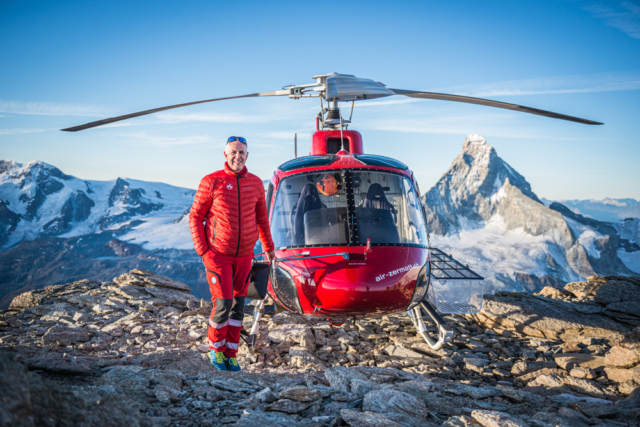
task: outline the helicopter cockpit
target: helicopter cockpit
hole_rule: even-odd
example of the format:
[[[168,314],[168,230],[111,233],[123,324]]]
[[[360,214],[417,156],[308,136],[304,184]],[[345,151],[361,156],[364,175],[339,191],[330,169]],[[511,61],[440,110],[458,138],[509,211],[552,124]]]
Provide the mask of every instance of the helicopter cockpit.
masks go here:
[[[297,174],[283,179],[277,192],[271,223],[272,236],[276,247],[280,249],[295,247],[365,245],[368,239],[372,244],[427,247],[427,233],[418,196],[409,178],[401,174],[377,171],[326,171]]]

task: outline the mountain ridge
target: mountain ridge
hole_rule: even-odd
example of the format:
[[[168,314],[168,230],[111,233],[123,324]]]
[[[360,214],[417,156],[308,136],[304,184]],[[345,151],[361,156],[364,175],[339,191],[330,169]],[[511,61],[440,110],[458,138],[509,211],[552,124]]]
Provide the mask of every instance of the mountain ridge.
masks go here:
[[[128,178],[118,178],[108,181],[98,181],[84,180],[65,174],[56,167],[38,160],[22,164],[8,160],[0,160],[0,210],[3,214],[0,225],[5,225],[5,229],[0,229],[0,249],[7,249],[26,239],[31,240],[40,237],[71,237],[123,227],[133,221],[148,221],[154,219],[157,225],[168,226],[190,208],[196,190],[177,187],[162,183],[142,181]]]
[[[535,195],[526,179],[505,162],[481,135],[470,134],[463,144],[462,151],[452,162],[451,166],[422,198],[427,215],[427,228],[432,234],[433,246],[440,247],[483,273],[489,291],[518,289],[534,292],[551,283],[558,285],[596,275],[634,275],[639,273],[630,269],[619,256],[620,250],[640,254],[640,248],[629,239],[622,239],[617,225],[578,216],[569,209],[558,203],[548,207]]]
[[[134,268],[150,269],[171,276],[167,266],[176,265],[175,279],[187,282],[199,296],[207,297],[208,289],[199,289],[201,277],[199,260],[193,251],[187,216],[196,191],[169,185],[122,178],[106,181],[81,180],[39,160],[23,164],[3,159],[0,163],[0,252],[0,262],[6,268],[17,268],[16,275],[3,277],[4,289],[0,290],[1,306],[8,302],[4,295],[61,283],[78,275],[67,276],[59,274],[66,268],[71,272],[74,259],[87,270],[96,271],[101,265],[110,274]],[[465,140],[461,152],[434,186],[422,196],[433,244],[467,264],[486,277],[485,291],[512,290],[535,292],[548,285],[560,288],[566,283],[594,275],[633,275],[640,271],[640,219],[633,219],[612,223],[586,217],[559,203],[538,198],[527,180],[497,154],[496,150],[479,134],[471,134]],[[38,241],[54,252],[42,264],[42,268],[57,274],[30,274]],[[99,246],[87,252],[81,252],[76,243],[81,236]],[[47,243],[50,238],[61,239],[55,246]],[[119,247],[130,247],[132,252],[118,251]],[[16,265],[14,259],[31,260]],[[56,267],[56,258],[67,260]],[[22,241],[37,242],[19,246]]]

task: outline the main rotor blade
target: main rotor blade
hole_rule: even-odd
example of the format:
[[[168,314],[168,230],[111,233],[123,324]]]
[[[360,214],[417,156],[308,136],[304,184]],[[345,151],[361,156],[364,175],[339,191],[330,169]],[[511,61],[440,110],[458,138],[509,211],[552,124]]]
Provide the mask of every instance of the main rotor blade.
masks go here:
[[[210,102],[233,99],[242,98],[268,96],[284,96],[290,94],[290,90],[278,90],[266,92],[256,93],[238,96],[219,98],[180,104],[164,107],[142,111],[106,119],[100,120],[77,126],[64,129],[62,131],[74,132],[91,128],[108,124],[115,122],[137,117],[150,114],[172,109]]]
[[[602,125],[603,123],[593,121],[566,115],[538,109],[519,105],[484,99],[457,95],[438,93],[415,91],[399,89],[389,89],[399,95],[403,95],[415,98],[433,99],[469,103],[506,109],[533,114],[543,116],[586,124],[591,125]]]

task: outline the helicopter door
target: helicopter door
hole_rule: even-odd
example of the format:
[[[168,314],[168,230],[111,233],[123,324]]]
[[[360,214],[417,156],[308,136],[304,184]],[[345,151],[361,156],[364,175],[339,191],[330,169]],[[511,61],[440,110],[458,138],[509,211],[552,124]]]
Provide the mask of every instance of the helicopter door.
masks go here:
[[[254,261],[252,265],[249,277],[249,283],[248,292],[246,297],[250,299],[263,300],[267,294],[267,288],[270,271],[270,263],[265,261]]]

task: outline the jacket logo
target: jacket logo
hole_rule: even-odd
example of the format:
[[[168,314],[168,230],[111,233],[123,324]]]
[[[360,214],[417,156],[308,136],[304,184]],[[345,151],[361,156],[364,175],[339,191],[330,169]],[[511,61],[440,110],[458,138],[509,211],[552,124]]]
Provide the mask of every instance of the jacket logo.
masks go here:
[[[232,190],[233,188],[232,184],[229,184],[225,187],[229,190]]]

